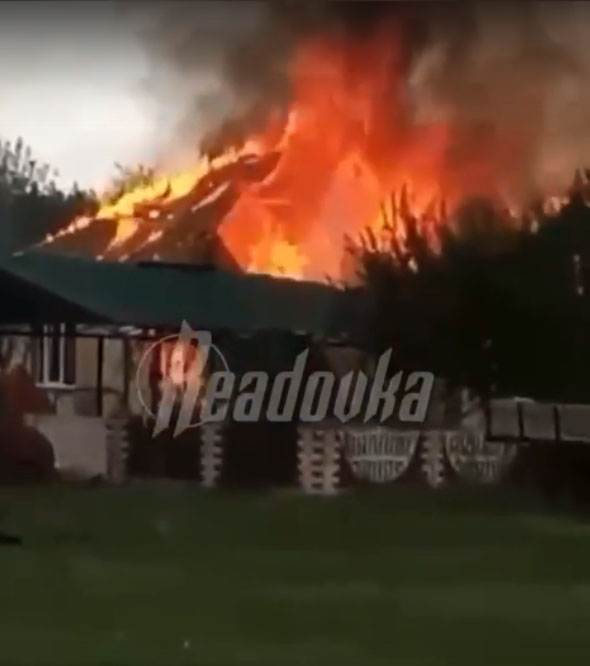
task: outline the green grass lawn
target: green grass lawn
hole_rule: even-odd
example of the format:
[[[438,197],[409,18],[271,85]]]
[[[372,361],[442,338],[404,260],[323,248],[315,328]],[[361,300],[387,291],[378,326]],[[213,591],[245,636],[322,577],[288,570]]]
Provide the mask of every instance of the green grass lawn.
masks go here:
[[[496,492],[403,490],[327,499],[282,495],[265,496],[206,494],[187,487],[154,485],[124,488],[0,488],[1,528],[20,532],[26,541],[22,548],[0,548],[0,665],[108,666],[193,664],[198,665],[322,666],[532,664],[588,664],[590,656],[590,524]]]

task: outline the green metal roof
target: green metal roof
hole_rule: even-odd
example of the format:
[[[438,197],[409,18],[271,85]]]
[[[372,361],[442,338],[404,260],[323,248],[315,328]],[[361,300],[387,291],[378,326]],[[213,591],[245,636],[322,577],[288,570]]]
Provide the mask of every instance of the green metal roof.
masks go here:
[[[30,252],[6,259],[0,266],[4,270],[112,323],[142,327],[178,327],[184,319],[194,327],[243,331],[278,329],[337,337],[351,330],[361,313],[359,295],[322,284],[275,278],[261,275],[241,274],[197,267],[98,261],[63,256],[46,252]]]

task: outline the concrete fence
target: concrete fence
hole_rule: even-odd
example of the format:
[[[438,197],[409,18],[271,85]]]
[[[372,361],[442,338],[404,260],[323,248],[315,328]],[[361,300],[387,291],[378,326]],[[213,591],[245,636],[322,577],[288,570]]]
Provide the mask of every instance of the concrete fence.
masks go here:
[[[413,431],[381,427],[340,427],[312,428],[302,425],[299,429],[298,454],[299,486],[305,493],[331,495],[337,494],[346,483],[382,484],[395,482],[407,476],[437,488],[453,478],[479,483],[495,483],[501,480],[514,462],[517,445],[487,441],[483,430],[445,430]],[[348,478],[343,478],[346,471]]]
[[[112,483],[120,483],[125,480],[128,451],[127,422],[125,418],[109,419],[97,417],[51,414],[27,414],[26,423],[40,432],[51,444],[54,450],[56,469],[63,478],[79,480],[100,478]]]
[[[107,430],[104,420],[99,417],[87,417],[71,415],[67,416],[52,414],[31,414],[26,417],[27,424],[38,430],[53,446],[57,470],[65,476],[84,478],[100,477],[105,479],[108,475],[108,459]]]
[[[408,430],[341,423],[300,424],[298,428],[296,474],[299,488],[306,494],[336,495],[348,483],[390,483],[409,476],[433,487],[439,487],[454,478],[480,483],[495,483],[501,480],[515,461],[519,444],[525,442],[565,442],[590,443],[590,405],[558,405],[509,400],[495,400],[486,416],[481,412],[471,414],[457,429]],[[41,432],[53,446],[57,468],[64,477],[87,479],[99,477],[116,485],[125,481],[129,448],[127,419],[55,414],[30,414],[26,422]],[[200,447],[201,484],[209,489],[221,483],[225,449],[224,424],[205,424],[195,431],[195,445]]]
[[[530,400],[510,398],[492,401],[486,417],[479,420],[487,420],[487,439],[498,439],[508,441],[520,441],[527,440],[551,442],[556,441],[590,443],[590,405],[535,402]]]

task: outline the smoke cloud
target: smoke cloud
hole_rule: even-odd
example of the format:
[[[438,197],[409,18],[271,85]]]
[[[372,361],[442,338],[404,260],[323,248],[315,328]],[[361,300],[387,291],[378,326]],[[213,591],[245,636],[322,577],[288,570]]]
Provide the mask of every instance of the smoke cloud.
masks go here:
[[[584,46],[584,32],[590,24],[590,7],[577,3],[523,3],[503,6],[475,5],[471,7],[467,23],[450,31],[434,24],[431,43],[420,59],[414,72],[414,92],[422,114],[444,118],[452,129],[454,154],[449,156],[449,163],[460,170],[477,169],[482,163],[495,166],[497,180],[508,198],[519,199],[538,190],[545,191],[567,187],[575,169],[585,165],[590,157],[590,58]]]
[[[169,3],[155,11],[144,39],[152,59],[154,75],[149,88],[167,108],[178,109],[176,143],[180,152],[215,151],[240,142],[249,132],[263,125],[271,112],[286,108],[290,96],[289,63],[295,46],[315,34],[339,34],[365,40],[377,26],[393,22],[402,27],[408,102],[416,122],[446,122],[450,130],[449,177],[456,178],[483,169],[482,176],[495,179],[497,186],[508,199],[521,199],[541,190],[566,187],[575,169],[590,163],[590,55],[585,45],[590,24],[590,4],[570,2],[501,4],[350,2],[315,2],[253,2]]]

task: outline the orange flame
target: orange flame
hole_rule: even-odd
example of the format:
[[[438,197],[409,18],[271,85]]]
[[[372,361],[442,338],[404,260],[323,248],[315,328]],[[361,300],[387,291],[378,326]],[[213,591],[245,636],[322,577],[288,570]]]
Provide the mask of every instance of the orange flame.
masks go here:
[[[264,252],[273,235],[292,248],[289,254],[285,251],[283,273],[315,279],[341,276],[344,269],[343,242],[345,236],[356,236],[367,227],[377,231],[385,224],[379,205],[393,189],[412,182],[414,212],[422,213],[437,194],[447,136],[445,126],[412,127],[397,100],[404,94],[401,58],[397,43],[377,37],[371,44],[354,45],[337,38],[321,39],[305,44],[296,55],[292,67],[293,98],[285,130],[278,143],[282,157],[274,173],[258,190],[259,198],[243,197],[225,219],[220,234],[240,265],[274,273],[272,253]],[[275,200],[281,198],[288,203],[284,206],[265,206],[261,212],[260,199]],[[266,266],[250,260],[253,254],[260,256],[267,256]],[[400,74],[392,79],[392,69]]]
[[[173,175],[164,175],[151,184],[123,194],[115,203],[104,201],[94,218],[79,218],[49,241],[80,232],[91,224],[107,220],[116,221],[116,229],[103,255],[124,258],[133,242],[142,247],[157,246],[165,236],[166,220],[174,219],[181,202],[195,192],[209,175],[247,155],[279,152],[279,161],[268,175],[239,189],[235,203],[223,215],[217,233],[243,270],[309,279],[341,278],[346,271],[344,236],[355,237],[368,228],[375,233],[403,233],[398,220],[404,216],[404,206],[419,218],[422,230],[434,240],[441,218],[437,206],[444,192],[448,205],[469,194],[494,193],[495,159],[515,147],[511,144],[497,150],[488,136],[473,135],[470,145],[473,158],[450,162],[454,137],[450,127],[443,122],[417,123],[410,104],[402,38],[394,39],[395,26],[384,26],[369,38],[353,42],[337,35],[317,38],[300,46],[291,65],[292,100],[283,127],[277,132],[276,113],[266,128],[239,150],[231,150],[212,160],[203,158],[193,169]],[[200,192],[200,199],[190,202],[192,212],[200,207],[208,196]],[[393,201],[390,193],[407,187],[403,200]],[[509,130],[505,135],[512,139],[516,133]]]

